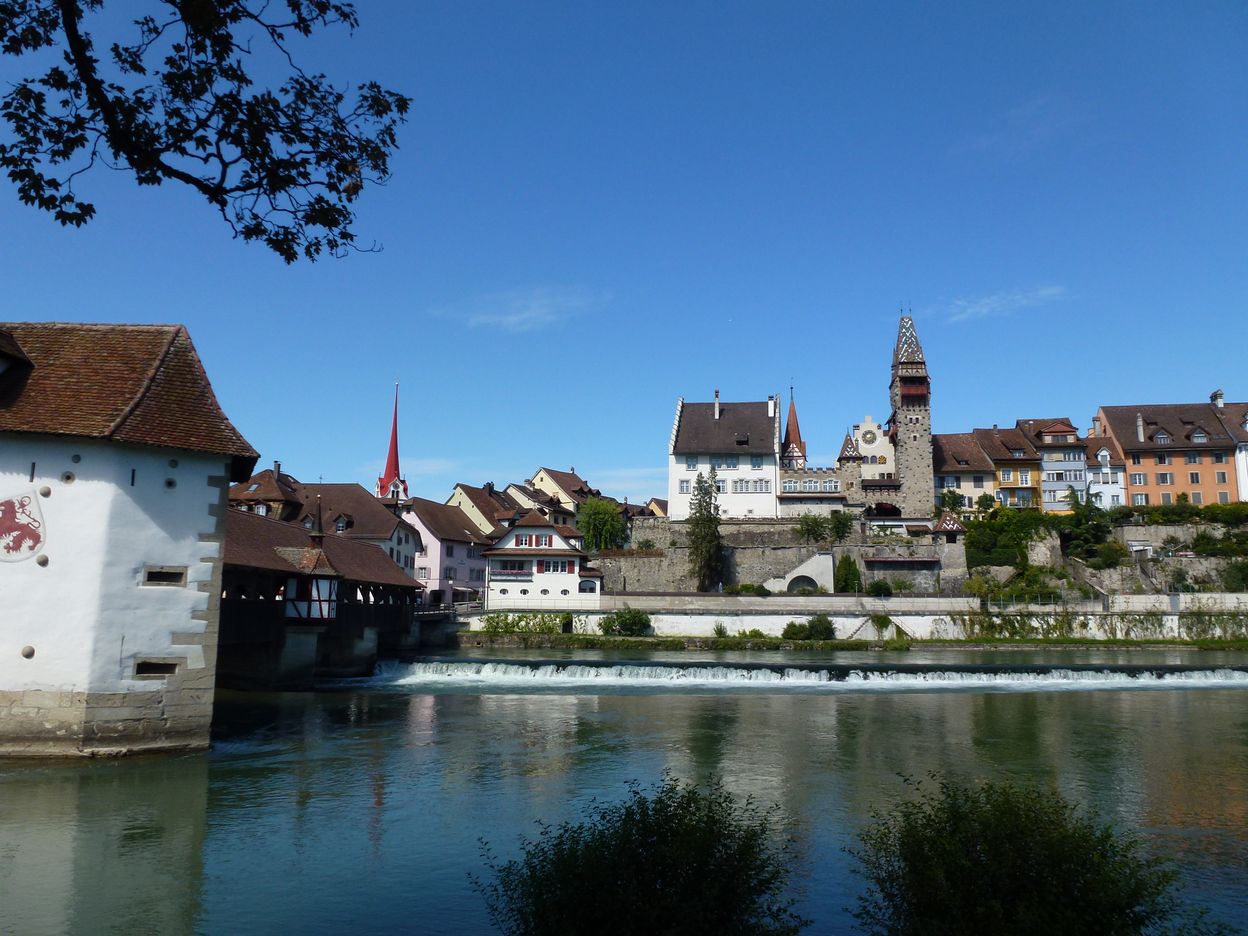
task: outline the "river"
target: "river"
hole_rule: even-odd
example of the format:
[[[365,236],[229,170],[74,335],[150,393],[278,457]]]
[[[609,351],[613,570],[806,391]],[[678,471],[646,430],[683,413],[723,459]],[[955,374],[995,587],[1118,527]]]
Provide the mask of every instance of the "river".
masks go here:
[[[699,654],[710,666],[690,669],[692,654],[610,655],[511,651],[384,667],[378,676],[306,694],[220,694],[210,754],[78,762],[0,762],[0,934],[484,933],[490,926],[468,876],[481,870],[481,841],[506,858],[538,822],[576,818],[592,799],[618,799],[632,780],[651,785],[666,770],[683,779],[721,778],[731,791],[773,804],[796,823],[802,860],[795,882],[799,911],[815,921],[811,934],[849,931],[848,911],[860,887],[845,848],[871,813],[906,794],[900,777],[1007,778],[1057,789],[1106,817],[1141,831],[1147,846],[1178,861],[1185,893],[1228,923],[1248,920],[1248,672],[1248,655],[1158,651],[841,654],[836,664],[936,664],[926,673],[819,676],[822,659],[770,653]]]

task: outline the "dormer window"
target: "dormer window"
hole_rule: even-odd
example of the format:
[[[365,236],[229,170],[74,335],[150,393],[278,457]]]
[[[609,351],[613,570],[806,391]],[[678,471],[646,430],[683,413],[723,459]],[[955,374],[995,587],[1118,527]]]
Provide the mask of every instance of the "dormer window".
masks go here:
[[[1154,443],[1162,445],[1170,444],[1172,440],[1170,435],[1163,430],[1157,433],[1154,438]]]
[[[1013,458],[1025,458],[1025,452],[1020,449],[1011,449],[1010,453]]]
[[[310,530],[314,527],[314,521],[313,517],[309,515],[302,520],[302,525],[305,529]]]
[[[1194,431],[1191,436],[1191,442],[1201,444],[1208,442],[1208,437],[1206,433],[1200,430]]]
[[[348,524],[345,517],[339,517],[335,522],[335,528],[336,532],[341,533],[345,532],[347,530]]]

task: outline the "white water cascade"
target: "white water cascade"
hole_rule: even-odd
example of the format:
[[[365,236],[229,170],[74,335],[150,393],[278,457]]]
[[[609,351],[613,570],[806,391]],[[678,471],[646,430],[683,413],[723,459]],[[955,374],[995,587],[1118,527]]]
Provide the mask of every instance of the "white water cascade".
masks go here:
[[[786,691],[825,692],[978,690],[983,691],[1050,691],[1057,690],[1201,688],[1248,688],[1248,672],[1238,668],[1120,667],[1091,668],[1001,667],[952,668],[911,666],[901,670],[880,666],[737,667],[700,663],[682,666],[665,664],[431,660],[409,664],[393,664],[379,670],[372,683],[410,689],[459,689],[483,691],[563,691],[581,689],[596,693],[618,691],[677,692],[686,691]]]

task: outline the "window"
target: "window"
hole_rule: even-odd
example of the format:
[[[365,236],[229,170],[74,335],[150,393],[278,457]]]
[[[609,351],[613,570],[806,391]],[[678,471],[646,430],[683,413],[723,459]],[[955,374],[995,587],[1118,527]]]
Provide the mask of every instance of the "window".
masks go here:
[[[1156,464],[1161,465],[1166,465],[1170,464],[1170,458],[1169,454],[1161,453],[1156,456]]]
[[[430,567],[418,567],[416,571],[417,573],[416,577],[420,579],[430,579]]]
[[[1157,485],[1162,486],[1173,485],[1173,474],[1169,472],[1158,472],[1155,477]]]
[[[721,456],[711,456],[711,466],[717,470],[735,470],[738,468],[739,458],[735,455],[725,455]]]
[[[445,555],[448,557],[454,557],[455,551],[454,544],[448,542],[445,546]]]
[[[1135,453],[1130,456],[1132,465],[1140,465],[1142,462],[1142,458],[1140,454]]]
[[[749,493],[750,482],[748,479],[733,479],[731,489],[733,493]]]
[[[1012,482],[1013,478],[1013,470],[1008,468],[1001,469],[1001,480],[1004,482]]]
[[[520,547],[527,547],[531,545],[531,536],[528,534],[517,534],[515,538],[515,546]]]
[[[268,516],[268,505],[261,503],[254,506],[254,511],[257,515],[264,516]]]
[[[1031,483],[1030,478],[1030,471],[1025,469],[1020,469],[1019,474],[1019,483],[1023,486],[1030,486]]]
[[[1013,458],[1025,458],[1025,452],[1020,449],[1011,449],[1010,453]]]
[[[549,590],[544,588],[545,589],[541,589],[540,594],[544,596],[549,595]]]
[[[583,593],[596,593],[596,584],[593,580],[587,579],[580,582],[578,588],[578,592]]]
[[[339,517],[335,522],[335,531],[341,533],[346,531],[347,527],[347,520],[343,517]]]
[[[1164,431],[1159,431],[1154,438],[1155,443],[1163,445],[1170,444],[1171,438],[1169,434]]]
[[[552,544],[552,534],[540,534],[536,536],[536,545],[540,547],[550,547]]]
[[[1111,495],[1111,506],[1121,506],[1121,496],[1116,494]]]
[[[972,479],[972,486],[976,489],[982,489],[985,485],[985,480],[983,475],[974,475]]]
[[[753,491],[757,493],[771,493],[771,481],[768,479],[755,479],[753,482]]]
[[[1190,498],[1193,505],[1199,506],[1203,504],[1203,497],[1202,492],[1196,491],[1191,493]]]
[[[564,559],[550,559],[546,560],[538,560],[537,565],[537,572],[554,573],[565,574],[569,572],[568,564],[568,560]]]
[[[1167,492],[1163,492],[1161,495],[1161,501],[1162,505],[1172,505],[1172,497],[1171,493]]]
[[[838,480],[830,479],[826,479],[824,482],[824,491],[833,493],[838,492],[840,488],[840,484]]]
[[[502,559],[497,561],[497,565],[494,570],[496,573],[507,574],[526,574],[530,571],[529,560],[511,559]]]
[[[805,492],[814,492],[818,490],[818,484],[817,480],[808,478],[802,481],[802,490]]]
[[[503,588],[499,590],[500,595],[506,595],[509,593],[507,588]]]
[[[1208,435],[1202,431],[1198,430],[1191,434],[1191,440],[1193,443],[1202,444],[1208,442]]]
[[[302,524],[305,529],[312,530],[314,523],[314,519],[312,516],[308,516],[303,520]]]
[[[455,577],[455,569],[451,567],[447,567],[445,574],[446,581],[454,581]]]
[[[685,460],[686,470],[691,471],[696,471],[698,467],[699,461],[698,456],[686,456]]]
[[[1132,504],[1135,506],[1148,506],[1148,494],[1137,493],[1132,495]]]
[[[753,455],[751,458],[751,469],[762,469],[764,461],[763,456],[757,455]]]
[[[1218,491],[1218,503],[1223,504],[1229,503],[1229,496],[1227,491]]]
[[[470,569],[469,578],[470,581],[479,582],[483,582],[485,578],[485,570],[482,568],[475,568]]]
[[[1133,486],[1143,486],[1147,484],[1145,473],[1131,473],[1129,477],[1129,483]]]
[[[691,482],[686,479],[679,481],[679,493],[683,494],[687,494],[691,493]]]
[[[1227,471],[1216,471],[1215,474],[1215,479],[1217,484],[1223,484],[1227,483]]]
[[[715,484],[716,492],[719,494],[723,494],[727,493],[727,481],[723,479],[716,479]]]
[[[1201,457],[1200,453],[1192,452],[1188,452],[1185,456],[1185,464],[1201,464]]]
[[[134,675],[138,677],[162,677],[176,674],[179,665],[175,661],[137,660],[135,664]]]
[[[1200,472],[1189,472],[1189,483],[1192,484],[1197,485],[1201,483],[1200,478]]]
[[[1226,453],[1220,452],[1213,454],[1213,462],[1216,464],[1225,464],[1227,460]]]
[[[144,569],[142,585],[149,586],[185,587],[187,580],[187,567],[151,566]]]
[[[798,491],[798,481],[791,479],[787,479],[782,482],[782,492],[791,493]]]

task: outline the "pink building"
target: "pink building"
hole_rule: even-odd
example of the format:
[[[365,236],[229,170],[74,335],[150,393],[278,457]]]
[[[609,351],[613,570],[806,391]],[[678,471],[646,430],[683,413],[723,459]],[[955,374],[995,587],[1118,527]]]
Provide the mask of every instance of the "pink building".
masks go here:
[[[418,550],[415,561],[415,577],[426,588],[430,604],[446,604],[455,601],[473,601],[481,599],[486,583],[486,561],[482,553],[491,543],[461,508],[420,498],[412,498],[402,504],[402,518],[419,532],[423,548]]]

